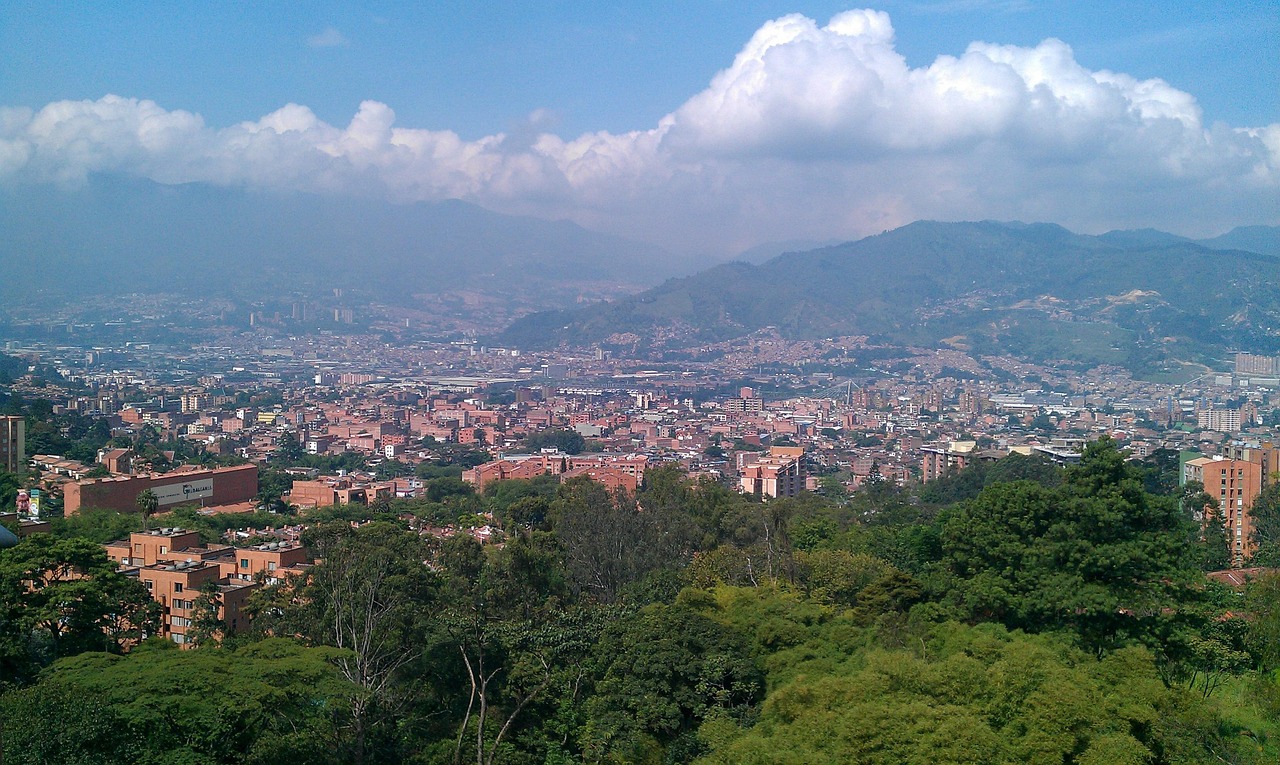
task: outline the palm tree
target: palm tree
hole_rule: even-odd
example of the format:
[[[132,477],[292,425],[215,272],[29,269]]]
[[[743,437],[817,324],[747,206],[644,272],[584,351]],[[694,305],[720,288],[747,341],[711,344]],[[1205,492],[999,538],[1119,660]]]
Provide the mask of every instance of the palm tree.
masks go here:
[[[152,490],[147,489],[139,493],[136,500],[136,504],[143,517],[143,531],[148,530],[150,517],[155,513],[158,508],[159,503],[157,497]]]

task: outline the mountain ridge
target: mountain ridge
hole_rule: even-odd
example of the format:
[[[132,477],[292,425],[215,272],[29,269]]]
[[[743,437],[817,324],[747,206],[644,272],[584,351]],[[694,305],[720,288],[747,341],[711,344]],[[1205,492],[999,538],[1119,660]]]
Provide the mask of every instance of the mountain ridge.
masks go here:
[[[503,215],[460,200],[396,205],[365,198],[330,198],[300,193],[286,194],[219,188],[201,184],[165,185],[139,180],[99,177],[74,192],[52,187],[0,190],[0,261],[9,265],[2,290],[11,296],[36,289],[71,294],[116,294],[143,291],[236,291],[257,285],[268,291],[326,291],[342,285],[390,296],[455,289],[558,291],[571,296],[574,284],[607,284],[615,291],[642,289],[669,275],[689,272],[688,262],[652,245],[592,231],[570,221]]]
[[[651,345],[656,336],[690,345],[725,340],[769,326],[794,339],[839,335],[875,335],[890,343],[934,344],[961,335],[973,346],[997,350],[1008,349],[1006,321],[1039,325],[1056,322],[1054,336],[1068,323],[1083,322],[1068,340],[1074,344],[1084,335],[1111,335],[1108,346],[1144,342],[1194,356],[1214,344],[1233,344],[1266,350],[1280,345],[1271,328],[1280,327],[1280,266],[1270,255],[1234,250],[1212,250],[1196,242],[1174,239],[1152,244],[1149,237],[1081,235],[1054,224],[985,221],[954,223],[919,221],[894,230],[844,244],[798,253],[785,253],[762,264],[728,263],[688,277],[673,279],[634,296],[573,311],[538,313],[516,321],[497,340],[518,347],[538,348],[559,343],[608,345],[612,335],[639,336]],[[1061,302],[1063,307],[1028,308],[1024,303],[1048,297]],[[1200,270],[1211,261],[1221,282],[1200,278]],[[1076,354],[1115,362],[1117,353]]]

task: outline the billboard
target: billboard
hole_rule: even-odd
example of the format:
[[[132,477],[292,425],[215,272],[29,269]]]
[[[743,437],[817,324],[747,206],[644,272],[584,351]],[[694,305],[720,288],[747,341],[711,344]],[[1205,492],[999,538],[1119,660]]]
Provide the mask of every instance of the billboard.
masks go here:
[[[40,489],[31,489],[29,493],[29,503],[30,515],[35,518],[39,518],[41,514],[41,504],[42,494]]]
[[[160,506],[187,502],[191,502],[213,497],[213,478],[206,478],[184,483],[155,486],[151,489],[157,499]]]

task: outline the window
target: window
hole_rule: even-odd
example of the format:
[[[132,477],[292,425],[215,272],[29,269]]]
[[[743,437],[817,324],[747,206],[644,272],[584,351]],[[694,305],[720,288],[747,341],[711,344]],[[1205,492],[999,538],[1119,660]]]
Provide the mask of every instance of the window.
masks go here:
[[[159,553],[162,555],[168,553],[168,548],[169,547],[161,545],[159,549]]]
[[[244,569],[249,568],[250,563],[248,559],[240,559],[240,567]]]
[[[153,591],[153,584],[154,584],[152,580],[144,580],[144,585],[145,583],[146,588],[149,592]]]
[[[174,582],[174,591],[175,593],[183,591],[183,584],[179,582]]]
[[[172,642],[179,644],[183,644],[187,642],[187,637],[183,634],[175,633],[171,635]]]
[[[171,626],[180,627],[186,627],[190,626],[191,620],[188,618],[175,616],[170,619]]]
[[[268,562],[268,571],[272,571],[276,570],[277,566],[278,565],[274,562]]]

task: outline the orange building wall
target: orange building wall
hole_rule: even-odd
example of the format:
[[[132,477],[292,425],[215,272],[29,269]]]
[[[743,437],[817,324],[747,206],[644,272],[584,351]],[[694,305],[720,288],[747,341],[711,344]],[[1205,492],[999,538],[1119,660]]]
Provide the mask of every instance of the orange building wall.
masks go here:
[[[164,474],[108,478],[66,483],[64,487],[64,512],[75,515],[81,508],[104,508],[124,512],[137,512],[136,497],[145,490],[213,478],[213,495],[203,500],[204,505],[233,504],[252,500],[258,490],[258,473],[256,465],[250,465]],[[171,506],[162,506],[162,511]]]

